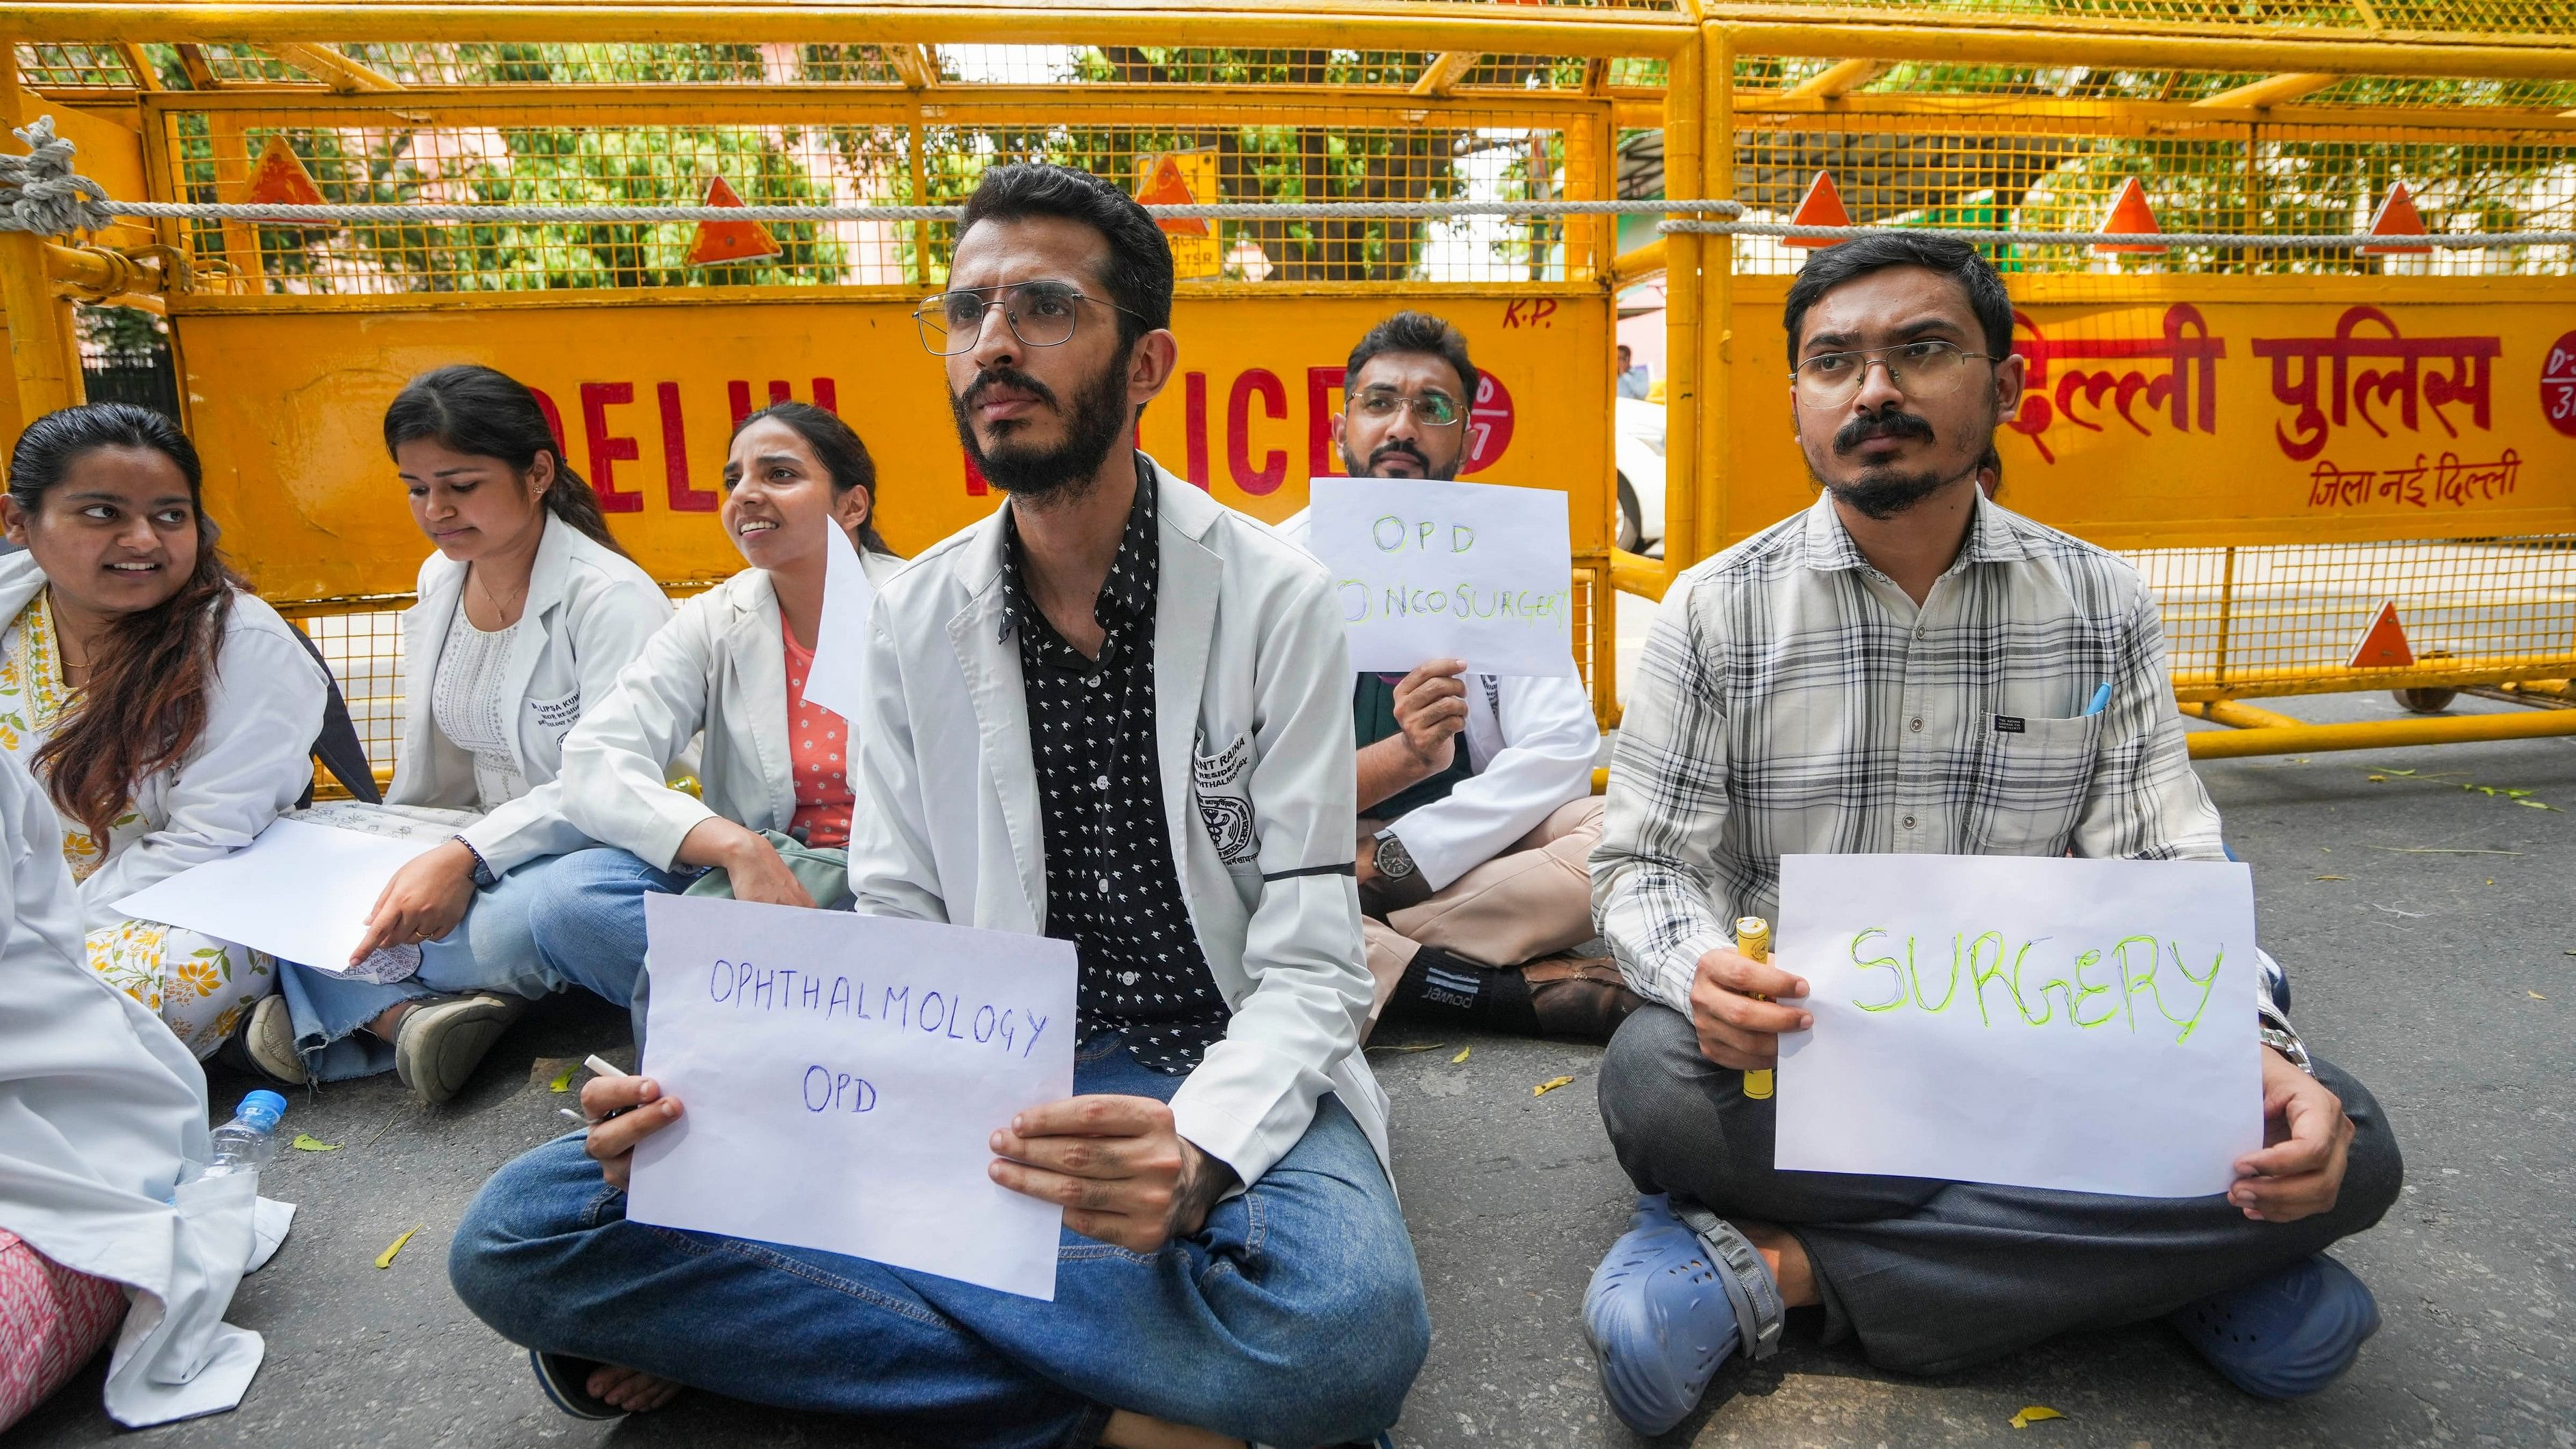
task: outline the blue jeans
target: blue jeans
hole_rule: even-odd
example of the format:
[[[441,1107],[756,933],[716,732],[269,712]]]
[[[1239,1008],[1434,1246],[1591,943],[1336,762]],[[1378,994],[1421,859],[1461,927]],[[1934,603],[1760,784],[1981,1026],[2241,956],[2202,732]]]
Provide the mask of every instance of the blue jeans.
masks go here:
[[[1293,1449],[1363,1439],[1393,1423],[1428,1350],[1429,1324],[1415,1258],[1392,1188],[1364,1135],[1336,1098],[1326,1096],[1304,1138],[1248,1191],[1218,1205],[1199,1234],[1143,1255],[1063,1232],[1052,1304],[832,1253],[634,1224],[575,1133],[504,1166],[471,1204],[452,1241],[450,1276],[461,1300],[507,1339],[551,1352],[628,1366],[735,1398],[795,1409],[869,1416],[934,1442],[997,1446],[1090,1446],[1115,1408]],[[1112,1034],[1081,1044],[1074,1091],[1171,1097],[1183,1079],[1139,1066]]]
[[[541,962],[531,932],[532,912],[538,908],[540,862],[529,863],[476,892],[463,921],[442,940],[423,944],[419,972],[404,981],[382,984],[317,971],[297,963],[280,962],[280,989],[288,1004],[298,1053],[314,1081],[339,1081],[381,1073],[393,1068],[393,1046],[359,1030],[395,1004],[438,994],[485,991],[540,998],[563,986],[565,980]]]
[[[648,894],[679,894],[704,872],[689,867],[673,873],[653,867],[625,850],[596,846],[533,864],[530,929],[537,961],[547,972],[631,1010],[637,1047],[643,1043],[646,1005],[643,994],[647,931],[644,900]]]

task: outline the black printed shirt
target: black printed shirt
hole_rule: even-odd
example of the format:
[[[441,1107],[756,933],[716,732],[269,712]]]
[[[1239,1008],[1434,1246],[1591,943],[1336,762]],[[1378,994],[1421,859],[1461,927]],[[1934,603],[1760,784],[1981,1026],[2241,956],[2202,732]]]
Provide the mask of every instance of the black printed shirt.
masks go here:
[[[1159,553],[1152,468],[1139,458],[1135,504],[1093,612],[1107,636],[1096,659],[1086,658],[1062,638],[1024,591],[1016,519],[1005,521],[1003,628],[1018,638],[1043,826],[1048,935],[1075,944],[1079,961],[1078,1031],[1126,1030],[1131,1054],[1144,1066],[1175,1075],[1194,1068],[1231,1018],[1195,936],[1174,864],[1157,764],[1154,625]]]

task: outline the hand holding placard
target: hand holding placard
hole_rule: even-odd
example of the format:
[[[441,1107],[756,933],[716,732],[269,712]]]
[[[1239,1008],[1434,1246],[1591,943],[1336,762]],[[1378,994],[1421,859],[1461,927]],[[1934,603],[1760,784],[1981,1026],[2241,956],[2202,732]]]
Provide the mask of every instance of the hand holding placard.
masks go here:
[[[1571,652],[1572,576],[1566,495],[1555,490],[1407,479],[1316,478],[1311,484],[1310,548],[1329,568],[1348,629],[1354,669],[1399,674],[1435,657],[1461,657],[1474,674],[1569,677],[1576,675]]]

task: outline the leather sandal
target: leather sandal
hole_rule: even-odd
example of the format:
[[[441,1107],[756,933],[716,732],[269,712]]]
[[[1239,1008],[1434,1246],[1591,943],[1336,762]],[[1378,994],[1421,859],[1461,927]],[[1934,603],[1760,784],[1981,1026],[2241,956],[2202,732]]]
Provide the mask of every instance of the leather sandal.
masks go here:
[[[1606,1044],[1622,1022],[1644,1003],[1627,985],[1612,958],[1559,956],[1532,962],[1520,969],[1541,1034],[1574,1037]]]

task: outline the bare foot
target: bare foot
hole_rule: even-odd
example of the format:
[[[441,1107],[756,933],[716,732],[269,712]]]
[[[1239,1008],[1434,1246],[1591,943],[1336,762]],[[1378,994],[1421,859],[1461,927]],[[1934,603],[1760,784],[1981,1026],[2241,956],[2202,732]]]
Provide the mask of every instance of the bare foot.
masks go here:
[[[1101,1431],[1099,1443],[1112,1449],[1248,1449],[1244,1441],[1194,1427],[1176,1424],[1126,1410],[1116,1410]]]
[[[624,1412],[647,1412],[660,1408],[672,1400],[683,1385],[633,1369],[604,1364],[590,1375],[585,1386],[591,1395]]]
[[[1735,1226],[1751,1241],[1771,1271],[1786,1308],[1793,1308],[1821,1304],[1811,1263],[1802,1243],[1792,1234],[1774,1225],[1737,1220]]]

